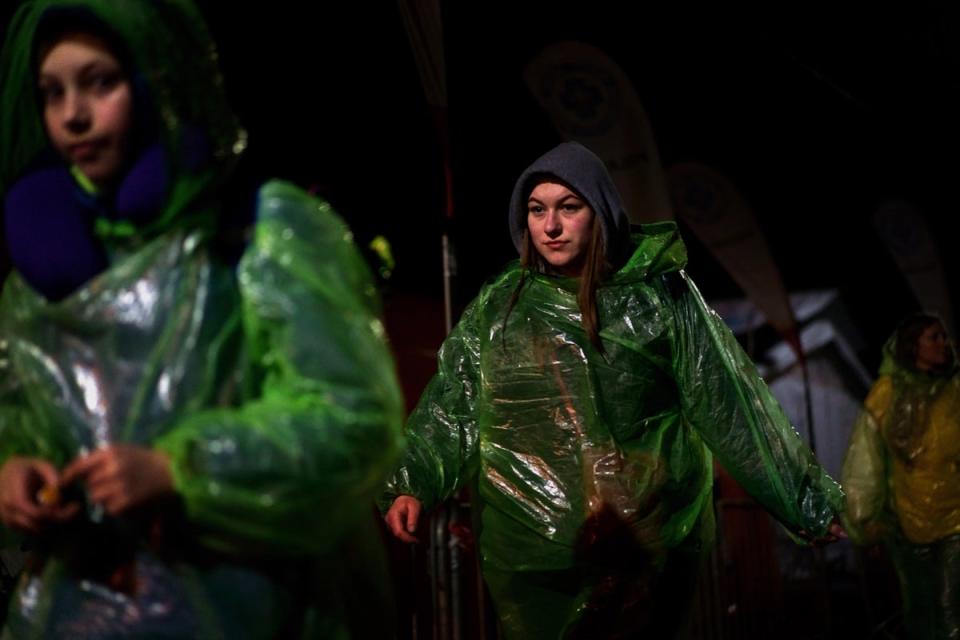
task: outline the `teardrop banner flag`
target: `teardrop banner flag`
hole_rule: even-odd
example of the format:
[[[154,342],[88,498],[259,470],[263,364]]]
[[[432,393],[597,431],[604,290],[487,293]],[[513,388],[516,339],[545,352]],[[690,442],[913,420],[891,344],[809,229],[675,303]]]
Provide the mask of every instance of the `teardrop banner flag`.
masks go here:
[[[672,166],[668,172],[668,180],[677,216],[698,238],[725,269],[753,303],[764,313],[768,322],[786,338],[798,353],[800,348],[796,322],[781,276],[752,210],[731,182],[717,171],[697,163],[683,163]]]
[[[953,307],[938,250],[925,218],[915,206],[905,201],[893,200],[881,205],[875,213],[874,222],[878,234],[908,282],[915,296],[924,310],[937,313],[942,319],[951,336],[955,336]]]
[[[637,224],[673,218],[669,195],[649,120],[633,85],[617,64],[598,48],[580,42],[564,41],[547,46],[526,68],[524,74],[526,84],[563,137],[583,144],[595,152],[606,164],[620,192],[632,223]]]

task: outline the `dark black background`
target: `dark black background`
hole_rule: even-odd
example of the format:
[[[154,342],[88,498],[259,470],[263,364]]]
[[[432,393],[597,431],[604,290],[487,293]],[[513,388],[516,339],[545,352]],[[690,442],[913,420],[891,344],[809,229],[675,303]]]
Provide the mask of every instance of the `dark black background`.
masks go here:
[[[506,230],[506,205],[514,179],[527,164],[561,139],[522,81],[523,66],[549,42],[579,39],[604,49],[632,79],[648,113],[665,167],[684,160],[706,163],[729,177],[754,209],[789,290],[837,288],[866,340],[861,356],[875,365],[877,348],[898,320],[916,306],[908,287],[874,231],[871,220],[878,203],[893,196],[915,202],[933,227],[955,298],[958,289],[955,215],[960,74],[960,10],[945,3],[910,3],[895,8],[789,1],[766,8],[705,8],[697,4],[515,2],[443,2],[449,95],[448,106],[456,211],[452,230],[458,250],[457,300],[463,303],[514,254]],[[394,2],[313,2],[227,3],[208,0],[199,3],[219,47],[229,95],[251,135],[250,161],[262,172],[314,187],[334,203],[362,242],[381,232],[392,241],[398,264],[390,289],[441,296],[440,238],[444,203],[439,146],[399,10]],[[684,233],[691,252],[689,270],[708,298],[739,296],[738,288],[689,233]]]
[[[568,38],[588,42],[606,51],[632,79],[651,121],[664,167],[689,160],[710,165],[731,179],[754,210],[789,291],[837,289],[864,341],[858,352],[872,373],[878,363],[880,346],[899,320],[917,305],[906,282],[873,229],[872,218],[879,202],[898,197],[917,204],[933,228],[954,300],[960,300],[960,261],[956,220],[960,98],[960,5],[930,2],[854,4],[784,0],[759,9],[742,5],[707,8],[697,3],[601,2],[475,2],[443,1],[449,94],[448,108],[456,216],[451,227],[458,253],[457,303],[463,304],[515,254],[506,230],[507,201],[515,178],[533,159],[561,140],[523,82],[523,67],[547,44]],[[391,336],[402,364],[409,403],[433,370],[435,346],[415,333],[439,334],[442,288],[440,236],[444,226],[443,176],[438,141],[397,4],[389,0],[244,3],[204,0],[199,3],[218,44],[228,92],[250,135],[249,160],[259,174],[290,179],[329,198],[348,222],[362,245],[378,233],[391,239],[398,265],[385,293],[394,313],[417,319]],[[692,234],[683,231],[691,256],[688,270],[709,300],[743,295]],[[9,17],[15,3],[0,0],[0,24]],[[794,609],[814,624],[820,619],[800,602]]]

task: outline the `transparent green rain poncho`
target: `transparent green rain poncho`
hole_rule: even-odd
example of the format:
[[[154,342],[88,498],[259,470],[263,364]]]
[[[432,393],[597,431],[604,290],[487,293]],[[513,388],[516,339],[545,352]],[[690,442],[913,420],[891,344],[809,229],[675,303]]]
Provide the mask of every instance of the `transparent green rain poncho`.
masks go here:
[[[48,146],[37,104],[34,38],[38,24],[51,8],[80,10],[104,24],[125,43],[159,117],[159,134],[168,158],[169,185],[160,214],[141,227],[98,221],[98,234],[110,257],[110,267],[59,302],[45,300],[15,271],[6,280],[0,304],[0,456],[38,456],[61,466],[81,454],[110,444],[129,443],[164,451],[170,458],[178,502],[150,518],[106,519],[90,504],[81,524],[32,542],[38,556],[23,575],[11,603],[4,638],[195,638],[351,637],[371,637],[379,621],[369,613],[383,587],[370,508],[401,447],[402,401],[381,323],[375,286],[347,228],[326,204],[283,182],[268,182],[258,189],[254,230],[238,265],[221,259],[211,246],[227,180],[244,145],[243,133],[225,102],[212,44],[197,12],[185,1],[73,0],[29,2],[13,18],[0,63],[0,191],[6,191]],[[210,147],[210,162],[188,167],[183,150],[189,131],[201,131]],[[123,590],[104,578],[115,560],[133,574]]]
[[[439,369],[407,423],[408,449],[381,502],[385,509],[397,495],[412,495],[430,507],[472,484],[482,566],[506,639],[638,637],[670,637],[683,622],[702,555],[713,539],[711,452],[789,530],[822,534],[842,504],[842,494],[804,445],[723,321],[708,308],[683,270],[687,254],[673,222],[643,226],[628,261],[597,291],[603,354],[590,343],[581,324],[576,280],[531,272],[509,315],[507,311],[523,270],[516,262],[486,286],[466,310],[439,353]]]
[[[884,344],[880,375],[865,401],[853,431],[841,474],[848,501],[843,524],[854,542],[864,545],[883,543],[891,555],[899,577],[908,638],[937,639],[960,638],[960,489],[958,469],[960,462],[960,376],[954,357],[948,370],[927,374],[903,363],[897,356],[897,334]]]

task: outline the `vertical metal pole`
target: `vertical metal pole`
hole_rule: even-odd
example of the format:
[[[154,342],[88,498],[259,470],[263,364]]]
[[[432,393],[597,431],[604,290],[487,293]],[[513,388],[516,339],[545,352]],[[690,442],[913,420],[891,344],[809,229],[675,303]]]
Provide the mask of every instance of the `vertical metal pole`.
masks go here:
[[[452,287],[451,282],[453,273],[452,268],[451,245],[448,234],[445,230],[442,236],[443,285],[444,299],[445,327],[445,334],[448,335],[452,330]]]
[[[447,568],[446,532],[448,520],[448,506],[442,506],[434,513],[430,539],[431,553],[431,571],[433,579],[434,611],[434,640],[449,640],[450,636],[449,601],[449,579]]]
[[[460,549],[459,544],[460,540],[454,531],[448,528],[449,536],[450,588],[449,592],[451,604],[450,608],[451,624],[451,640],[460,640],[462,634],[461,601]],[[450,505],[450,522],[457,522],[460,516],[459,504],[455,501]]]

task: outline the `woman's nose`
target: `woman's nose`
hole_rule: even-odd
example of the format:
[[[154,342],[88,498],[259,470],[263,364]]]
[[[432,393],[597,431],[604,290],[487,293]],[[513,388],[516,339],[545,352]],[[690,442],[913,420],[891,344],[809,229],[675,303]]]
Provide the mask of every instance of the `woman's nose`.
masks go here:
[[[544,224],[544,230],[548,235],[553,236],[559,235],[562,230],[559,216],[556,212],[551,210],[547,213]]]
[[[64,98],[64,106],[63,119],[65,127],[72,133],[79,134],[87,130],[91,126],[89,106],[86,99],[80,94],[74,91],[68,91]]]

